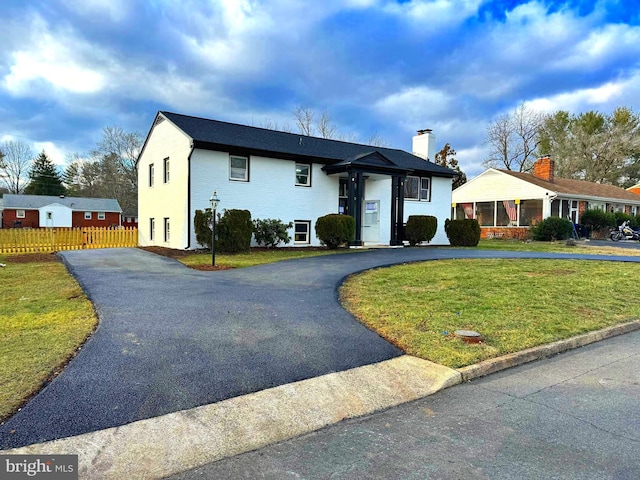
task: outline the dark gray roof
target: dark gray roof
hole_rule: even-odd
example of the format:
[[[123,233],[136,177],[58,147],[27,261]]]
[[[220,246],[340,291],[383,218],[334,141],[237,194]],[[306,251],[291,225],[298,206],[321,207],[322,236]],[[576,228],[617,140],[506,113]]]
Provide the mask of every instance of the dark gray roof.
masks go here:
[[[213,150],[222,149],[237,149],[238,153],[245,151],[252,154],[287,159],[306,159],[330,165],[340,162],[347,162],[374,152],[378,152],[402,169],[419,173],[426,173],[437,176],[452,177],[456,175],[454,171],[401,150],[326,139],[206,119],[163,111],[158,112],[194,140],[194,147]]]
[[[56,203],[70,208],[75,211],[115,212],[121,212],[122,210],[117,200],[113,199],[51,196],[35,195],[25,195],[5,194],[3,198],[4,202],[4,209],[38,209],[47,205]]]

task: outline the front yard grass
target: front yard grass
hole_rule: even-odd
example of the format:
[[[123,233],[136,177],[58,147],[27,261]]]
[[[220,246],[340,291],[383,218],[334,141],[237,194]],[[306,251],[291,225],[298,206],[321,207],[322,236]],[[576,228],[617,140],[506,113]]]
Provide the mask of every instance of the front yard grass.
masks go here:
[[[423,262],[373,270],[350,277],[340,289],[340,296],[344,306],[366,325],[409,354],[454,368],[551,342],[632,320],[640,317],[640,298],[636,294],[638,265],[626,263],[568,260],[492,259],[488,260],[466,259]],[[477,345],[466,344],[452,334],[459,329],[476,330],[484,336],[484,342]]]
[[[246,254],[216,254],[216,265],[228,268],[242,268],[257,265],[276,262],[284,260],[302,258],[340,253],[349,253],[362,250],[355,250],[343,249],[337,250],[319,249],[297,250],[286,248],[281,248],[270,250],[254,250],[250,253]],[[177,259],[184,264],[192,268],[198,268],[207,267],[211,265],[212,258],[211,253],[198,253],[178,258]]]
[[[91,304],[74,279],[70,276],[56,255],[34,255],[24,254],[13,256],[0,255],[0,263],[8,265],[0,270],[0,421],[14,412],[49,380],[53,378],[73,355],[95,328],[97,320]]]
[[[565,241],[550,242],[534,241],[530,241],[526,242],[518,240],[484,239],[479,241],[479,245],[473,249],[490,250],[527,251],[540,252],[582,254],[611,255],[640,256],[640,249],[629,249],[617,247],[613,243],[609,246],[594,245],[587,242],[579,242],[573,246],[568,246]]]

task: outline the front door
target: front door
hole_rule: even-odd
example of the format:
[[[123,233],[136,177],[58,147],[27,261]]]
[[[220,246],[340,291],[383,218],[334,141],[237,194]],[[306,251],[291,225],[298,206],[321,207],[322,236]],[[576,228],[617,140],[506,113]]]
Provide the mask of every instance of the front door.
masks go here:
[[[380,200],[365,200],[364,205],[362,231],[362,240],[363,242],[376,244],[380,242]]]

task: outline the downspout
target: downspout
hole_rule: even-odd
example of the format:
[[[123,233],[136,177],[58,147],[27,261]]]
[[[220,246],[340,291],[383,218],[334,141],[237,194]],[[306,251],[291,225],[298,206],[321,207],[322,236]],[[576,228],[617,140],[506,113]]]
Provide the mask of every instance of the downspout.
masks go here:
[[[192,140],[191,149],[187,159],[188,166],[187,185],[187,243],[184,249],[186,250],[190,249],[191,225],[191,219],[190,215],[191,209],[191,157],[195,149],[194,143]]]

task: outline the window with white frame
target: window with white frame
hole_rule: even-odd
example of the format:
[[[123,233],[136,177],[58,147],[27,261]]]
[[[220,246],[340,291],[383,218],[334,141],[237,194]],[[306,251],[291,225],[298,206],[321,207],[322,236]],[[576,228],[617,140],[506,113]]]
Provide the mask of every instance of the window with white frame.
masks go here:
[[[234,156],[230,156],[229,171],[229,179],[236,181],[242,181],[249,182],[249,161],[248,157]]]
[[[427,177],[407,176],[405,183],[405,199],[412,200],[430,201],[431,179]]]
[[[99,219],[97,220],[105,220],[106,216],[105,212],[98,212],[97,218]]]
[[[306,220],[294,220],[294,244],[310,244],[310,226],[311,222]]]
[[[22,210],[16,210],[16,218],[24,218],[26,217],[26,213],[24,209],[20,209]]]
[[[84,219],[87,220],[91,220],[92,218],[92,212],[84,212]]]
[[[149,166],[149,187],[153,187],[154,185],[154,165],[152,162]]]
[[[296,181],[295,186],[311,186],[311,165],[305,164],[296,163],[295,165]]]
[[[168,157],[164,159],[164,168],[163,177],[164,183],[169,183],[169,166],[170,166],[169,162],[169,158]]]
[[[149,236],[150,240],[154,240],[155,232],[155,220],[154,218],[150,218],[149,227]]]
[[[421,184],[420,191],[420,200],[426,201],[430,201],[430,190],[431,192],[430,185],[430,178],[421,178],[420,180]]]
[[[164,240],[165,242],[169,242],[170,238],[170,222],[169,218],[165,217],[164,220]]]

